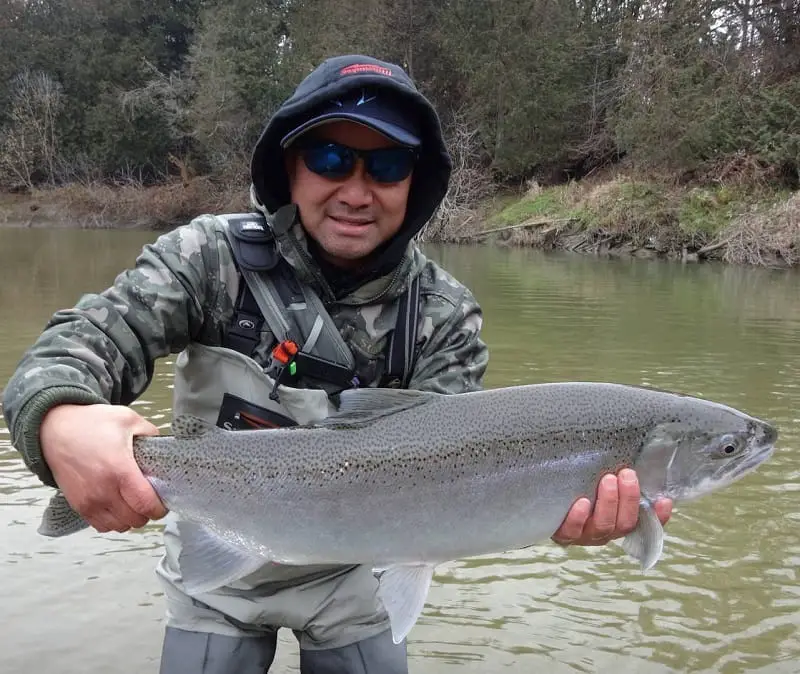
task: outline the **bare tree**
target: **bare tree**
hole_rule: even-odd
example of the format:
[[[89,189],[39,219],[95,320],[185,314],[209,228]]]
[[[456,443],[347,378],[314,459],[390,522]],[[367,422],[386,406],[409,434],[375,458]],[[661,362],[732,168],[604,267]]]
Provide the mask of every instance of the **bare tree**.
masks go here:
[[[63,103],[61,85],[47,73],[30,71],[26,69],[16,75],[11,83],[11,104],[8,124],[0,132],[0,173],[17,180],[29,188],[39,179],[53,182],[57,157],[56,120]]]
[[[435,215],[419,235],[422,241],[456,241],[469,238],[470,234],[482,228],[479,219],[478,206],[482,200],[491,194],[492,184],[489,173],[482,164],[479,139],[477,130],[469,126],[462,113],[457,113],[448,127],[446,137],[453,164],[452,174],[447,193]]]

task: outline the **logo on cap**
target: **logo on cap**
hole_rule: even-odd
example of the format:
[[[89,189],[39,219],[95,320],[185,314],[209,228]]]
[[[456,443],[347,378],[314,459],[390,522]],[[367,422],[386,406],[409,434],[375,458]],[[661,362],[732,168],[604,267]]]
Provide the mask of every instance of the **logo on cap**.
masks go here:
[[[388,68],[372,64],[353,64],[340,69],[340,76],[371,72],[387,76],[392,76],[392,71]]]

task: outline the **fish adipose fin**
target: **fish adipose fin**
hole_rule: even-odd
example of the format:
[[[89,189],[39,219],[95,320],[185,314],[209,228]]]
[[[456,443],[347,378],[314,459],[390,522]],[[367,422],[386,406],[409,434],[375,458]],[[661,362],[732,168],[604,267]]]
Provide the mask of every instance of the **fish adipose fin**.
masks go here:
[[[435,565],[429,564],[404,564],[391,566],[381,573],[379,580],[378,595],[390,619],[393,641],[396,645],[401,643],[409,633],[418,619],[424,606],[430,586]]]
[[[630,555],[640,561],[643,571],[652,568],[660,558],[663,550],[664,530],[652,506],[649,501],[643,500],[640,503],[638,521],[636,528],[622,540],[622,548]]]
[[[49,537],[60,537],[72,534],[82,530],[90,526],[71,506],[60,490],[51,499],[43,515],[37,531],[41,535]]]
[[[202,525],[191,522],[178,522],[178,528],[182,546],[179,558],[179,565],[184,586],[188,594],[192,595],[204,593],[227,585],[248,575],[267,563],[266,559],[230,544]]]

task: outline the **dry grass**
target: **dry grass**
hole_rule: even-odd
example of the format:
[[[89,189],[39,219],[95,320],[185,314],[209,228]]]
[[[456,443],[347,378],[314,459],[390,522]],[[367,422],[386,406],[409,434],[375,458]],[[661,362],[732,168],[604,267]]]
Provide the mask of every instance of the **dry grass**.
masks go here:
[[[149,187],[133,184],[114,186],[99,183],[85,184],[73,184],[62,187],[35,191],[23,198],[16,198],[5,214],[4,224],[12,226],[77,226],[83,228],[167,228],[181,224],[202,213],[215,212],[235,212],[249,209],[248,189],[244,186],[223,186],[205,177],[197,177],[185,183],[175,181],[162,185]]]
[[[800,263],[800,192],[795,192],[786,199],[770,207],[754,208],[753,211],[736,218],[722,234],[720,239],[726,243],[722,249],[722,259],[731,263],[771,266],[792,266]]]
[[[84,226],[107,227],[128,226],[162,228],[182,223],[202,213],[237,211],[247,207],[247,190],[243,187],[235,189],[220,187],[207,177],[197,177],[185,184],[177,181],[158,186],[146,187],[131,185],[112,187],[105,185],[73,185],[57,191],[56,196],[65,206],[68,211],[86,222]]]

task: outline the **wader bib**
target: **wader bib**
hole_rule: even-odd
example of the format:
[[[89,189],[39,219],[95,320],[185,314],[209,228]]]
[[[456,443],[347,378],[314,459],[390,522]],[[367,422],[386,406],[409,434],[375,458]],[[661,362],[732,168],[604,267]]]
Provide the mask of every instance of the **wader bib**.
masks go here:
[[[165,553],[156,570],[167,596],[167,624],[160,674],[263,674],[274,658],[278,627],[292,628],[300,644],[302,673],[406,674],[407,670],[405,644],[393,645],[388,618],[377,597],[377,581],[369,566],[289,566],[268,563],[252,574],[224,588],[190,598],[183,590],[179,561],[181,546],[175,514],[167,515],[164,533]],[[260,216],[218,216],[229,222],[228,234],[243,278],[235,315],[225,346],[217,347],[192,343],[176,358],[173,415],[190,414],[233,430],[307,423],[328,416],[334,409],[327,395],[356,384],[353,356],[314,291],[276,268],[284,263],[269,244],[269,230]],[[264,368],[251,357],[265,323],[278,343],[289,339],[300,347],[292,370],[287,363],[273,361]],[[392,337],[396,363],[410,361],[404,337],[395,339],[397,327]],[[401,307],[405,330],[416,327],[416,316]],[[411,373],[389,373],[395,386],[406,380]],[[287,385],[283,381],[312,382],[317,388],[300,388]]]

